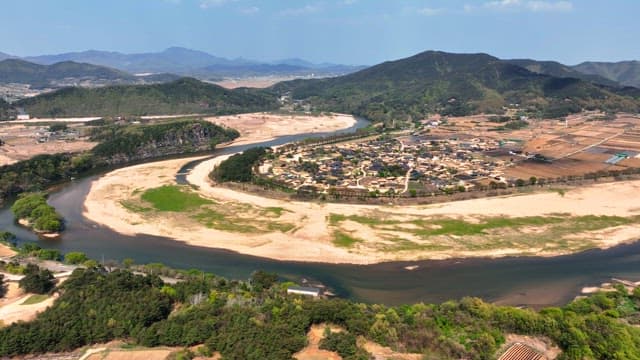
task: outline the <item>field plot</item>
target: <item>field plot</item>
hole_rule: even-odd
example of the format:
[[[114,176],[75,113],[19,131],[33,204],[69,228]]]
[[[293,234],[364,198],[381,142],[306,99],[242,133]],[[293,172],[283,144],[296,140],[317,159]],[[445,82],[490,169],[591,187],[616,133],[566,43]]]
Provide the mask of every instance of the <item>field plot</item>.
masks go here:
[[[91,149],[97,144],[88,140],[84,133],[82,124],[69,124],[67,128],[59,130],[53,129],[46,125],[38,124],[30,125],[0,122],[0,166],[10,164],[42,154],[50,154],[66,152],[77,152]]]
[[[558,121],[537,122],[531,125],[531,132],[533,136],[529,138],[523,137],[523,152],[528,153],[540,154],[550,161],[541,162],[532,159],[520,161],[506,171],[507,176],[517,178],[527,178],[533,176],[541,178],[556,178],[580,175],[602,171],[621,171],[626,169],[640,166],[640,117],[623,114],[609,120],[600,120],[598,116],[592,117],[584,116],[570,118],[568,122]]]

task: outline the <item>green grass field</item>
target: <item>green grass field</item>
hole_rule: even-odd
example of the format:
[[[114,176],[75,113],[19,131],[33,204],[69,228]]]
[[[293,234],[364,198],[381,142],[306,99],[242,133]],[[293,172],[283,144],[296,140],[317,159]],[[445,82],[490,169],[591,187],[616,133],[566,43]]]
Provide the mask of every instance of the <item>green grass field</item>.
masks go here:
[[[147,190],[142,194],[141,199],[151,204],[153,208],[159,211],[164,211],[181,212],[197,208],[203,205],[214,204],[213,201],[203,198],[197,194],[191,192],[187,189],[189,188],[172,185],[167,185],[160,187]]]
[[[49,296],[44,294],[42,295],[38,294],[34,294],[21,303],[21,305],[31,305],[39,303],[49,298]]]
[[[398,221],[388,214],[373,213],[368,215],[352,215],[330,214],[327,218],[327,223],[335,229],[336,246],[350,246],[354,243],[348,240],[349,235],[343,232],[341,226],[344,221],[351,221],[371,228],[379,235],[380,241],[371,245],[386,252],[421,250],[440,251],[449,250],[472,251],[499,249],[525,249],[539,248],[558,251],[579,251],[594,247],[593,239],[586,234],[583,239],[573,239],[572,235],[607,229],[619,226],[640,223],[640,216],[629,217],[588,215],[584,216],[574,216],[559,213],[542,216],[520,217],[479,217],[468,220],[439,216],[424,218],[414,217]]]
[[[352,247],[357,243],[362,242],[362,240],[354,237],[347,233],[340,231],[336,231],[333,233],[334,237],[333,244],[339,247],[343,247],[348,248]]]
[[[220,204],[214,201],[202,197],[187,186],[166,185],[144,191],[137,190],[133,192],[130,199],[120,201],[121,206],[132,212],[143,214],[156,215],[163,212],[170,212],[181,214],[187,220],[191,220],[210,228],[228,232],[245,233],[287,232],[295,228],[294,224],[282,221],[276,221],[288,210],[278,207],[268,207],[262,208],[240,203],[228,203]]]

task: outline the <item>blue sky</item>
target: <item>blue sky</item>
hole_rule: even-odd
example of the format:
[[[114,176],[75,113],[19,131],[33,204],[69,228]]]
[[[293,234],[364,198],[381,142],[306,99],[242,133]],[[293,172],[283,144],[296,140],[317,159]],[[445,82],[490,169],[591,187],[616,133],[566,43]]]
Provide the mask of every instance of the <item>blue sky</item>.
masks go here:
[[[640,0],[350,0],[50,0],[3,0],[0,16],[0,51],[22,56],[94,49],[127,52],[159,51],[170,46],[183,46],[230,58],[241,57],[262,60],[297,57],[317,62],[333,62],[351,64],[371,64],[404,57],[429,49],[457,52],[485,52],[503,58],[533,58],[541,60],[555,60],[570,64],[588,60],[616,61],[640,58],[640,47],[638,40],[640,33]]]

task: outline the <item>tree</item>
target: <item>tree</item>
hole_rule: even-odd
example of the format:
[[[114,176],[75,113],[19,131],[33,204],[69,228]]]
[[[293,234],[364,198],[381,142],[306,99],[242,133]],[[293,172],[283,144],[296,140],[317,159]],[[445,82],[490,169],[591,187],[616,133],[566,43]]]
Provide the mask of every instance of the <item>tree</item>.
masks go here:
[[[529,181],[530,185],[535,185],[538,181],[537,177],[533,176],[531,177],[530,177]]]
[[[270,288],[273,284],[277,282],[279,276],[275,273],[271,273],[259,270],[252,274],[250,281],[254,291],[258,292],[262,292],[262,291]]]
[[[87,255],[81,252],[70,252],[65,255],[64,260],[65,258],[65,263],[70,264],[79,264],[83,263],[88,260]]]
[[[32,264],[28,264],[24,272],[25,276],[19,282],[19,287],[30,293],[43,294],[47,293],[55,287],[53,281],[54,279],[53,274],[47,269],[41,269],[36,265]]]
[[[4,282],[4,275],[2,274],[0,274],[0,298],[4,297],[6,293],[7,290],[5,285]]]

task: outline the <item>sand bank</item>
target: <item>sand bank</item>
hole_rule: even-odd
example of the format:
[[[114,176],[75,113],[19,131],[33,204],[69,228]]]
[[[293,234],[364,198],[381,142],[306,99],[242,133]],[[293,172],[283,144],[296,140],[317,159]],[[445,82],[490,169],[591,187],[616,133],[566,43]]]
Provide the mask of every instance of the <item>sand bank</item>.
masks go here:
[[[216,186],[208,178],[209,172],[227,157],[219,157],[199,163],[186,178],[197,187],[197,192],[223,206],[241,205],[256,208],[280,208],[284,211],[279,219],[297,225],[294,229],[284,232],[269,232],[250,234],[218,230],[192,223],[185,223],[184,218],[170,213],[150,215],[127,210],[121,203],[136,193],[165,184],[174,184],[174,175],[182,165],[197,158],[170,160],[133,166],[110,172],[93,183],[85,203],[85,217],[126,235],[145,234],[169,237],[192,245],[233,250],[241,253],[280,260],[366,264],[386,261],[453,258],[464,257],[496,257],[516,255],[532,255],[553,256],[569,253],[567,249],[542,248],[525,245],[484,248],[416,249],[404,251],[385,251],[382,246],[386,242],[375,229],[352,222],[345,222],[342,229],[364,240],[353,247],[338,247],[333,244],[335,228],[327,220],[332,214],[349,215],[376,214],[384,218],[405,219],[440,217],[462,218],[473,221],[479,217],[525,217],[561,214],[568,216],[602,215],[626,217],[640,215],[636,195],[640,189],[640,180],[594,185],[570,190],[562,194],[550,191],[509,197],[477,199],[426,206],[382,206],[288,201],[268,198]],[[337,130],[351,126],[355,120],[349,116],[336,116],[327,118],[278,116],[270,114],[249,114],[208,119],[238,129],[241,133],[240,142],[247,143],[257,142],[286,134]],[[640,226],[633,224],[606,229],[587,234],[574,234],[575,238],[566,240],[580,242],[580,237],[590,237],[589,247],[606,248],[640,238]],[[452,236],[448,241],[455,242],[464,240]]]

